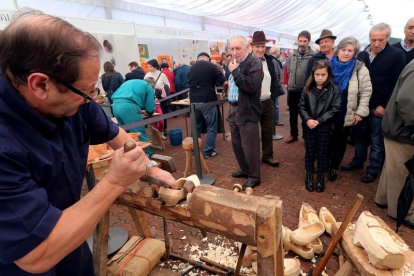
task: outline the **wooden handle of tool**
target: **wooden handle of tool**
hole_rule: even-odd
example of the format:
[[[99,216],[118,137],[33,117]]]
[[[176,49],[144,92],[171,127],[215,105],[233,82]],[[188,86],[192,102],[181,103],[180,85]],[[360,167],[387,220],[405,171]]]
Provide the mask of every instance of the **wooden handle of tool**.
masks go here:
[[[127,152],[135,148],[136,147],[136,143],[134,141],[128,140],[130,141],[125,142],[124,147],[124,152]]]
[[[351,207],[346,216],[339,229],[336,233],[332,239],[330,244],[323,257],[319,263],[317,267],[313,272],[313,276],[320,276],[325,267],[337,244],[342,237],[342,236],[348,225],[350,223],[361,204],[364,198],[361,194],[357,194],[357,195]]]

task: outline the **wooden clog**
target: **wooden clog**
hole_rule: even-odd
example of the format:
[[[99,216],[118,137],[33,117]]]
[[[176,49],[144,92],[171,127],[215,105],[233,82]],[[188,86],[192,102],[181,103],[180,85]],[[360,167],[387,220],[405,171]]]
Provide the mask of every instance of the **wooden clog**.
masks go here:
[[[308,245],[297,245],[292,242],[291,239],[292,230],[285,226],[283,226],[283,243],[285,250],[289,251],[290,250],[294,252],[296,254],[302,257],[302,258],[310,260],[314,257],[314,250]]]
[[[284,271],[283,275],[286,276],[296,276],[300,275],[302,271],[300,261],[296,258],[285,258],[284,261]]]
[[[321,207],[319,214],[319,218],[322,223],[324,224],[326,232],[330,235],[332,235],[332,225],[336,223],[336,219],[335,218],[329,210],[325,207]]]

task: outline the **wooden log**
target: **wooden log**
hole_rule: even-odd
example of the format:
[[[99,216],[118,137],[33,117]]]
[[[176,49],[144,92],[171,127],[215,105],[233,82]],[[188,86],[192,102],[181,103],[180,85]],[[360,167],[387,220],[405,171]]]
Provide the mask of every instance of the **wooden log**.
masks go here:
[[[170,172],[175,172],[176,170],[176,166],[174,160],[174,158],[169,156],[158,154],[153,154],[151,157],[151,159],[156,161],[160,163],[162,169],[167,171]]]
[[[353,272],[355,268],[354,267],[349,261],[345,261],[338,271],[336,272],[335,276],[347,276],[352,275]]]
[[[405,257],[405,262],[402,268],[396,269],[383,270],[375,268],[372,264],[369,263],[368,256],[364,249],[353,244],[354,228],[349,226],[344,233],[341,241],[341,245],[343,249],[343,251],[358,271],[360,275],[367,276],[402,276],[407,275],[407,271],[414,271],[414,253],[411,249],[404,253]],[[394,239],[400,242],[403,242],[402,238],[397,235],[393,230],[389,228],[383,220],[379,218],[377,218],[380,224],[387,229]],[[335,226],[333,229],[335,234]]]
[[[201,185],[195,188],[190,199],[187,204],[180,204],[173,207],[168,207],[162,204],[160,200],[152,198],[147,198],[137,197],[130,188],[118,198],[117,203],[131,207],[187,225],[209,232],[221,235],[242,243],[250,245],[257,246],[258,254],[258,265],[259,275],[283,275],[283,250],[281,221],[282,203],[278,197],[260,197],[252,195],[246,195],[242,193],[234,193],[233,191],[206,185]]]
[[[107,211],[98,224],[95,230],[93,237],[93,252],[94,270],[96,276],[107,276],[107,263],[108,259],[107,258],[108,250],[109,228],[109,211]]]
[[[370,212],[366,211],[361,213],[355,226],[353,240],[354,244],[363,248],[366,252],[370,263],[379,269],[397,269],[402,267],[405,261],[405,257],[404,253],[408,250],[408,246],[403,242],[395,240],[387,230],[388,227],[383,227],[377,219],[377,217],[373,216]]]

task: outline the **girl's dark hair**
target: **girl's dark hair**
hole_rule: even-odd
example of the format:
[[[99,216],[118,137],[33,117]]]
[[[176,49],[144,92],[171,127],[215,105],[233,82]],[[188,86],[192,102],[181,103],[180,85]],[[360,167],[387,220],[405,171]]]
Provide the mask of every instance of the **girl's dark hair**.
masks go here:
[[[106,61],[103,66],[104,70],[105,73],[107,74],[111,74],[115,72],[114,67],[114,66],[110,61]]]
[[[168,63],[162,63],[160,67],[162,68],[160,69],[168,68],[169,68],[169,67]]]
[[[326,84],[331,84],[332,82],[332,71],[331,66],[329,62],[329,60],[325,59],[323,60],[321,60],[315,61],[313,65],[311,74],[306,83],[305,87],[305,91],[308,93],[310,93],[310,91],[311,87],[315,85],[315,78],[314,73],[317,69],[321,69],[326,68],[326,69],[328,73],[328,77],[325,83]]]
[[[151,65],[153,67],[158,70],[160,69],[159,66],[158,61],[156,59],[152,59],[148,61],[147,60],[147,64]]]

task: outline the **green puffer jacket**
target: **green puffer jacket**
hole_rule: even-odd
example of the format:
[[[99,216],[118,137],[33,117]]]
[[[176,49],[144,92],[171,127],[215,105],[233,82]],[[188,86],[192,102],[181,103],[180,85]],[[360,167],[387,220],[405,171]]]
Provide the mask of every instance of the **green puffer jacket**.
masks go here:
[[[302,91],[307,81],[305,77],[308,63],[314,53],[309,46],[308,49],[304,56],[300,56],[296,51],[289,57],[288,66],[288,72],[289,76],[288,85],[288,90]]]
[[[347,109],[345,119],[344,126],[351,126],[353,122],[353,119],[356,114],[362,117],[367,117],[369,114],[369,103],[372,92],[372,86],[370,77],[368,69],[365,66],[363,62],[357,60],[348,85]]]

